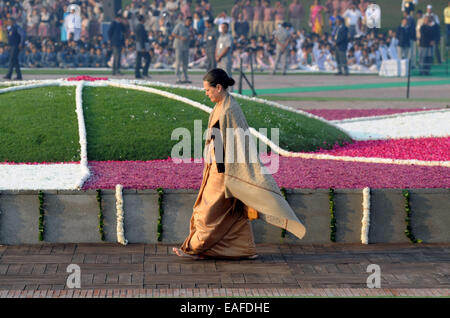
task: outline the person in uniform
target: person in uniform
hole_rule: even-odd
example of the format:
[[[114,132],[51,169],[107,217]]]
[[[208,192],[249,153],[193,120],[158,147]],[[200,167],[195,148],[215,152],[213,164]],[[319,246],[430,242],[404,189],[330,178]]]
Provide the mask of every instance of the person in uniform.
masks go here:
[[[216,44],[218,37],[218,33],[216,30],[212,19],[208,19],[206,22],[205,36],[206,40],[206,50],[207,62],[206,66],[207,71],[209,71],[215,68],[216,68],[217,63],[216,62],[215,54],[216,50]]]
[[[19,31],[19,28],[15,22],[14,18],[10,17],[8,23],[7,32],[8,36],[9,54],[9,59],[8,72],[4,78],[10,80],[14,69],[16,72],[16,76],[15,80],[22,80],[22,76],[19,61],[19,57],[20,47],[22,43],[22,37]]]
[[[70,40],[78,41],[80,40],[81,32],[81,18],[79,8],[77,5],[71,5],[69,9],[71,13],[67,15],[64,20],[64,23],[67,34],[67,39]]]
[[[276,43],[276,54],[273,72],[272,71],[272,75],[275,75],[278,65],[281,59],[282,67],[282,74],[286,76],[287,63],[287,59],[289,51],[288,46],[290,42],[291,38],[290,33],[288,29],[290,24],[283,22],[277,29],[274,34],[274,38]]]
[[[229,31],[229,27],[228,23],[222,23],[220,26],[220,35],[217,41],[216,48],[216,55],[215,53],[218,68],[220,68],[226,71],[229,77],[233,76],[232,75],[232,50],[233,40],[231,36],[228,31]]]
[[[241,107],[228,91],[235,81],[222,69],[213,69],[206,74],[203,79],[203,85],[206,95],[215,105],[209,117],[207,134],[205,144],[205,161],[202,182],[196,201],[193,207],[189,234],[181,246],[172,249],[175,254],[181,257],[189,257],[193,259],[217,258],[222,259],[254,259],[258,257],[256,251],[252,228],[250,220],[260,219],[271,224],[287,230],[300,239],[304,237],[306,230],[282,194],[271,173],[264,168],[255,151],[256,147],[252,138],[244,138],[249,132],[249,127]]]
[[[143,15],[138,15],[138,23],[135,30],[136,40],[136,55],[135,78],[142,78],[140,72],[142,65],[142,58],[145,62],[142,74],[145,77],[149,77],[148,72],[151,60],[149,52],[150,47],[149,44],[148,35],[143,23],[145,19]]]
[[[188,16],[183,22],[178,23],[175,27],[172,32],[172,36],[174,37],[175,61],[175,68],[177,80],[176,84],[185,83],[191,83],[188,77],[189,48],[189,44],[191,40],[191,33],[189,29],[192,23],[192,17]],[[182,73],[184,77],[184,80],[181,79]]]

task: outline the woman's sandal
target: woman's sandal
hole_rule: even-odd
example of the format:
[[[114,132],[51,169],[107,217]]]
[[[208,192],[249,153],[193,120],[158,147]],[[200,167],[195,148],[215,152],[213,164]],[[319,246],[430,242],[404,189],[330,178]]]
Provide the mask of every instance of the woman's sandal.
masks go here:
[[[181,249],[174,247],[172,250],[176,255],[180,257],[189,258],[195,260],[203,260],[204,258],[204,256],[200,255],[194,255],[188,254],[182,251]]]

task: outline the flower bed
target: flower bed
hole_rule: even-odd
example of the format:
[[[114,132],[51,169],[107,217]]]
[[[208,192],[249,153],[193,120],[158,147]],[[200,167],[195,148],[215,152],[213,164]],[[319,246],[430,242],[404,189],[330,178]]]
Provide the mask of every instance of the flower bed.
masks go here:
[[[321,150],[315,153],[292,152],[275,145],[252,129],[251,133],[257,136],[284,157],[280,157],[280,169],[274,176],[280,187],[293,188],[328,188],[332,187],[347,188],[404,188],[408,187],[423,188],[449,187],[450,145],[450,132],[447,124],[450,112],[443,110],[424,111],[423,109],[407,110],[384,109],[371,112],[367,110],[354,110],[334,111],[335,118],[349,118],[351,112],[352,118],[328,123],[336,128],[347,131],[355,138],[369,139],[379,137],[386,140],[361,141],[328,150]],[[88,161],[86,130],[84,121],[82,92],[83,86],[109,86],[142,91],[155,94],[188,104],[209,113],[211,108],[199,102],[168,92],[150,87],[136,86],[134,82],[109,81],[105,78],[94,78],[87,76],[79,76],[67,80],[43,81],[17,87],[2,89],[0,93],[54,85],[76,85],[76,110],[78,122],[81,161],[77,163],[45,165],[23,164],[16,165],[0,164],[0,176],[4,175],[3,180],[11,179],[11,175],[18,177],[14,185],[0,184],[0,189],[62,189],[79,188],[82,184],[84,189],[112,188],[121,183],[125,188],[147,189],[164,188],[199,188],[201,180],[203,164],[174,164],[171,159],[148,161]],[[293,112],[300,112],[275,103],[257,100],[267,105]],[[407,139],[415,136],[432,137],[428,138]],[[364,118],[368,113],[379,117]],[[92,173],[88,180],[89,172],[88,163]],[[392,137],[403,139],[391,140]],[[247,98],[253,102],[257,99]],[[308,118],[316,116],[308,114]],[[67,164],[67,169],[61,167]]]
[[[354,118],[364,117],[379,116],[397,114],[412,112],[430,111],[436,109],[430,108],[398,109],[387,108],[385,109],[318,109],[304,110],[307,112],[319,116],[328,120],[340,120]]]
[[[450,188],[450,168],[444,167],[432,167],[408,165],[395,165],[308,159],[280,157],[279,169],[274,178],[280,187],[291,188],[363,188],[367,187],[374,188]],[[124,188],[147,189],[155,189],[159,187],[173,189],[189,188],[198,189],[201,183],[203,167],[202,163],[174,164],[171,159],[142,162],[117,161],[99,162],[88,162],[92,176],[84,185],[83,189],[113,189],[116,184],[122,184]]]
[[[365,157],[403,159],[407,160],[412,159],[428,161],[450,161],[450,137],[444,137],[442,138],[425,138],[403,139],[376,140],[362,141],[355,141],[354,143],[343,146],[336,146],[330,150],[321,150],[317,152],[337,156]]]

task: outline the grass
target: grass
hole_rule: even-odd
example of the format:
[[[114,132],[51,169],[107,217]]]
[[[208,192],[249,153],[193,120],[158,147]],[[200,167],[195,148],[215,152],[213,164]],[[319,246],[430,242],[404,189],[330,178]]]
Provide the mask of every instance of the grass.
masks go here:
[[[6,161],[15,162],[55,162],[80,161],[77,120],[75,109],[75,89],[71,87],[50,87],[0,94],[0,135],[2,139],[0,146],[0,162]]]
[[[209,114],[193,107],[161,96],[138,91],[106,87],[85,87],[83,91],[83,103],[87,134],[89,160],[144,160],[167,159],[171,154],[171,148],[181,140],[171,140],[172,131],[176,128],[185,127],[190,131],[193,139],[194,120],[202,120],[202,130],[206,130]],[[0,148],[0,161],[31,162],[48,162],[79,161],[79,141],[75,108],[74,87],[49,87],[7,93],[0,95],[0,133],[3,138]],[[238,99],[250,125],[256,129],[263,128],[280,128],[280,147],[292,151],[313,151],[320,147],[330,147],[336,143],[351,142],[350,138],[339,130],[323,122],[298,114],[275,108],[255,102]],[[174,92],[212,107],[212,103],[206,98],[203,92],[184,89],[169,89]],[[193,156],[194,142],[191,138],[191,155]]]
[[[206,130],[208,114],[190,106],[156,95],[143,92],[113,88],[100,88],[86,87],[83,91],[83,101],[87,131],[88,149],[88,160],[146,160],[165,159],[169,157],[172,147],[180,140],[171,140],[172,131],[179,127],[186,127],[193,133],[193,119],[201,119]],[[193,155],[193,141],[191,151]]]
[[[250,126],[258,130],[261,128],[267,128],[269,133],[270,128],[279,128],[279,135],[280,137],[279,144],[281,148],[291,151],[313,151],[322,148],[331,147],[336,143],[351,142],[350,138],[341,131],[321,121],[314,119],[295,113],[248,100],[237,98],[237,100],[241,106]],[[156,87],[162,90],[166,90],[204,104],[210,107],[214,106],[206,97],[202,91],[197,91],[178,88],[166,88]],[[268,137],[270,138],[270,132]]]

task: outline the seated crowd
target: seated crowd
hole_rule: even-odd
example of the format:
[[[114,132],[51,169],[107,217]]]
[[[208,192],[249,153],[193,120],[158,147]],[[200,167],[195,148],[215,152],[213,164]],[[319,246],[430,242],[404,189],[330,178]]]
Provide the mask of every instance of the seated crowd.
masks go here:
[[[175,58],[171,33],[175,25],[188,16],[193,16],[192,34],[190,46],[189,68],[206,68],[205,35],[205,20],[211,20],[217,25],[224,22],[230,23],[234,41],[233,48],[233,69],[240,69],[241,61],[245,70],[267,71],[274,67],[276,45],[273,34],[283,21],[298,21],[290,19],[296,10],[299,18],[303,20],[303,9],[299,0],[285,8],[283,3],[279,0],[272,6],[269,0],[258,1],[238,0],[231,10],[231,17],[224,11],[217,16],[213,17],[210,3],[206,0],[197,0],[194,4],[189,0],[134,0],[124,9],[122,23],[126,26],[127,34],[122,52],[121,68],[134,68],[136,55],[134,31],[138,15],[144,15],[150,43],[151,69],[173,69]],[[70,1],[42,0],[9,1],[0,0],[0,67],[6,67],[8,63],[8,53],[4,22],[9,16],[13,16],[20,27],[26,31],[26,42],[19,55],[20,66],[29,68],[52,67],[67,68],[112,67],[112,49],[108,42],[102,24],[104,16],[101,0]],[[347,17],[349,22],[356,11],[359,19],[352,34],[347,53],[349,70],[356,72],[376,72],[384,59],[397,59],[398,43],[395,30],[385,34],[368,32],[364,24],[364,10],[368,1],[328,0],[322,8],[322,27],[317,30],[317,22],[308,29],[299,27],[298,23],[290,23],[291,40],[289,45],[288,70],[325,71],[335,71],[336,67],[334,34],[336,26],[335,22],[338,15]],[[77,41],[67,37],[63,19],[71,2],[78,4],[81,9],[81,39]],[[249,24],[248,11],[253,7],[263,6],[271,8],[273,16],[271,33],[254,27],[255,22]],[[285,20],[276,20],[278,9],[284,14]]]

